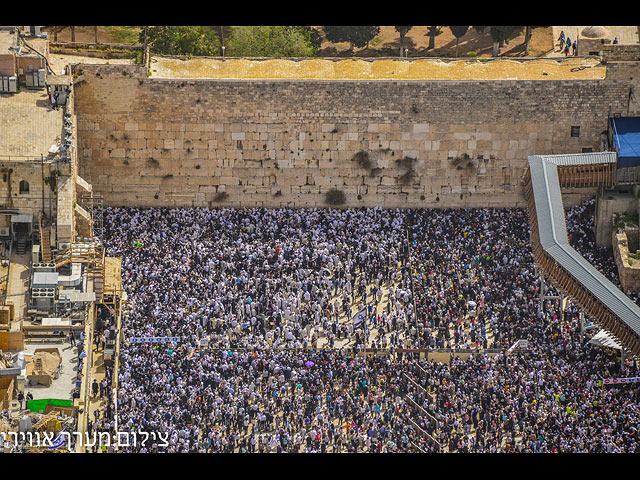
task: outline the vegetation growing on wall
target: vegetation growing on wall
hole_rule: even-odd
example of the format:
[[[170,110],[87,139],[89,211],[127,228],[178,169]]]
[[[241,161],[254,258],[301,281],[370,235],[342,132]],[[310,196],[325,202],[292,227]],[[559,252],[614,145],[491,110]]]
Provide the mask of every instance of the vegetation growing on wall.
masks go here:
[[[346,201],[346,196],[343,191],[334,188],[326,192],[325,196],[325,200],[327,204],[336,206],[344,204]]]
[[[0,170],[3,174],[3,180],[8,183],[7,188],[7,206],[12,208],[13,204],[13,200],[11,194],[12,189],[11,188],[11,173],[13,173],[13,169],[5,167],[4,167]]]
[[[398,177],[398,181],[403,185],[407,185],[411,184],[414,179],[416,175],[414,168],[415,163],[417,159],[410,157],[406,156],[401,159],[397,159],[396,162],[400,169],[404,170],[404,173]]]
[[[357,163],[359,167],[367,170],[372,169],[373,163],[369,154],[369,153],[363,150],[359,150],[353,157],[353,160]]]
[[[57,188],[57,177],[61,175],[61,172],[58,170],[54,170],[56,171],[52,171],[50,175],[44,178],[44,182],[46,186],[47,185],[51,188],[52,192],[56,192]]]
[[[451,158],[452,165],[456,167],[457,170],[467,169],[472,170],[474,166],[474,164],[471,158],[467,152],[462,157],[458,156],[452,159]]]
[[[227,199],[229,196],[227,192],[219,192],[215,195],[214,200],[214,202],[221,202]]]

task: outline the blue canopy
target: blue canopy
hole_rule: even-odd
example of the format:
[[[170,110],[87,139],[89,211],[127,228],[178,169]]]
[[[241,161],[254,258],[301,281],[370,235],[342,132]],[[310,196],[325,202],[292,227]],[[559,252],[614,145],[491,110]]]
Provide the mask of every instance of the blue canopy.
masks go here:
[[[610,119],[616,151],[618,155],[618,168],[633,167],[640,166],[640,117],[622,117],[620,118],[612,118]]]

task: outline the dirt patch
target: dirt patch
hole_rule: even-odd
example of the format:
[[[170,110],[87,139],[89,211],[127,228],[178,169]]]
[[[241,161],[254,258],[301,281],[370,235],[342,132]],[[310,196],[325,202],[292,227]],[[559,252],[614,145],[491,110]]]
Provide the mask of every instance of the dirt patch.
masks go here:
[[[400,38],[394,26],[381,26],[379,35],[371,42],[368,48],[355,49],[351,51],[348,42],[332,43],[325,40],[322,27],[316,26],[323,38],[319,56],[357,56],[361,57],[374,56],[399,56]],[[405,37],[404,47],[409,49],[409,56],[455,57],[456,49],[456,39],[448,26],[441,27],[440,32],[435,38],[435,48],[428,49],[429,39],[427,26],[414,26]],[[493,41],[487,28],[483,33],[476,32],[472,27],[467,32],[458,42],[458,57],[469,57],[472,51],[478,57],[491,57],[493,53]],[[529,52],[529,57],[538,57],[546,54],[553,49],[553,40],[552,27],[534,29],[530,43]],[[499,55],[504,56],[524,56],[525,28],[520,32],[514,34],[500,50]]]
[[[98,43],[125,44],[129,44],[138,43],[139,34],[141,27],[125,26],[97,26]],[[80,43],[95,43],[95,30],[94,26],[75,26],[75,42]],[[70,27],[65,27],[57,33],[57,42],[62,43],[71,42],[72,33]],[[53,27],[43,27],[43,31],[49,32],[49,41],[53,43],[54,39]]]

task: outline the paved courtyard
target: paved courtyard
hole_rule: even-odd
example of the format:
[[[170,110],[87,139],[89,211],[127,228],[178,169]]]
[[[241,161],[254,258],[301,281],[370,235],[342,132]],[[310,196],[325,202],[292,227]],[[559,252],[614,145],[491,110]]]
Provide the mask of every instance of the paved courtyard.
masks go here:
[[[5,161],[9,155],[17,160],[24,160],[24,157],[39,158],[41,154],[45,156],[53,143],[60,140],[62,129],[62,112],[51,108],[46,90],[30,90],[23,87],[18,94],[0,94],[0,154],[0,158]]]

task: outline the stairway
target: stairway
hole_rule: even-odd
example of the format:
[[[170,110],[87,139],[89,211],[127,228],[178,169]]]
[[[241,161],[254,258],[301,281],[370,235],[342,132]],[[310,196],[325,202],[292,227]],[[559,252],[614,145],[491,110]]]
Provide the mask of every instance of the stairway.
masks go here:
[[[40,231],[41,243],[41,259],[42,263],[50,263],[52,259],[50,240],[50,227],[45,227]]]
[[[101,246],[95,246],[94,251],[94,261],[89,264],[88,275],[89,273],[89,278],[93,280],[93,289],[95,293],[97,302],[102,302],[104,294],[105,280],[105,249]]]
[[[20,255],[26,254],[27,250],[27,242],[26,238],[20,238],[17,240],[16,249],[16,253]]]
[[[41,250],[41,259],[42,263],[51,263],[52,259],[50,240],[51,227],[46,225],[42,213],[39,217],[39,226]]]

